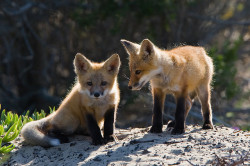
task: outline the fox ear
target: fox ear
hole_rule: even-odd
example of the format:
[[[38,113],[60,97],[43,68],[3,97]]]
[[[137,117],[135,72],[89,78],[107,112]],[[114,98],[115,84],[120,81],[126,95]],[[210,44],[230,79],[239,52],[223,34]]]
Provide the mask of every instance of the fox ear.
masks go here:
[[[126,49],[127,53],[131,55],[131,54],[135,54],[139,51],[140,45],[126,40],[122,39],[120,40],[125,49]]]
[[[109,73],[114,74],[118,74],[118,73],[120,67],[120,63],[121,65],[120,59],[118,54],[113,54],[110,58],[105,61],[104,66]]]
[[[152,56],[150,55],[154,55],[155,52],[153,43],[148,39],[144,39],[141,44],[140,52],[143,53],[143,59],[146,59]]]
[[[88,70],[91,65],[90,61],[83,55],[81,53],[77,53],[74,60],[75,73],[77,74],[82,73],[84,73]]]

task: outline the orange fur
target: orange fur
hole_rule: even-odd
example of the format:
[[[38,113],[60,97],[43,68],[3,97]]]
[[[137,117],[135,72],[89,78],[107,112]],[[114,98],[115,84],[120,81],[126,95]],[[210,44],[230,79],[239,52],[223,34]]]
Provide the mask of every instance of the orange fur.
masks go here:
[[[133,90],[140,90],[146,83],[150,81],[153,96],[161,96],[161,100],[165,101],[165,95],[170,93],[174,95],[177,99],[182,97],[185,98],[185,106],[186,108],[185,117],[187,116],[188,112],[191,107],[192,103],[190,96],[195,96],[197,93],[202,105],[203,117],[205,114],[209,114],[208,120],[204,117],[206,122],[204,123],[210,123],[212,126],[212,117],[210,101],[210,84],[212,80],[213,72],[213,63],[211,58],[207,55],[203,47],[186,46],[182,46],[175,48],[171,50],[163,50],[156,47],[152,42],[147,39],[144,39],[141,44],[132,43],[131,41],[121,40],[121,41],[129,55],[130,79],[129,83],[129,87]]]
[[[117,82],[117,75],[119,70],[120,62],[119,56],[115,54],[110,58],[106,61],[102,63],[96,63],[90,62],[87,58],[82,55],[78,53],[76,56],[74,61],[75,71],[77,75],[77,81],[73,88],[67,96],[62,102],[58,109],[54,113],[43,119],[36,121],[31,122],[26,124],[23,128],[21,133],[25,140],[31,144],[35,145],[48,146],[53,146],[55,144],[50,144],[52,139],[47,133],[53,132],[55,130],[60,132],[60,134],[69,135],[77,132],[80,133],[88,133],[87,126],[87,119],[86,115],[91,114],[95,119],[100,127],[102,127],[102,122],[103,122],[106,111],[114,107],[116,112],[119,102],[120,98],[120,94]],[[101,93],[100,97],[96,98],[91,94],[95,92]],[[86,85],[88,81],[93,81],[93,86]],[[100,85],[103,80],[107,82],[107,85],[103,86]],[[59,144],[57,139],[52,141],[57,141],[55,145]]]

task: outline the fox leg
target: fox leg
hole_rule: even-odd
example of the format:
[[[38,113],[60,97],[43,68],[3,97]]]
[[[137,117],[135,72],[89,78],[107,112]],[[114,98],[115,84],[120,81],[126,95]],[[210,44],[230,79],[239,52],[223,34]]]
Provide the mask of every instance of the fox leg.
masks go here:
[[[190,98],[189,96],[187,99],[186,97],[185,103],[185,107],[184,118],[185,120],[191,108],[193,103],[191,99]],[[171,121],[173,120],[171,120],[168,124],[167,128],[170,128],[175,126],[176,120]]]
[[[87,126],[89,133],[92,139],[92,144],[95,145],[100,145],[104,143],[104,140],[101,134],[101,132],[96,120],[92,114],[87,114],[86,116]]]
[[[191,92],[193,93],[189,93],[191,94],[186,97],[185,106],[185,115],[184,113],[185,119],[186,119],[191,108],[193,104],[194,99],[197,95],[196,92]]]
[[[174,128],[171,133],[172,134],[181,134],[185,132],[185,120],[186,104],[186,100],[187,100],[186,98],[181,96],[182,97],[177,97],[177,105],[175,115],[175,124]]]
[[[202,109],[203,121],[204,119],[203,127],[201,128],[206,129],[213,129],[212,116],[212,112],[210,100],[211,96],[210,95],[210,85],[208,84],[209,85],[201,86],[199,87],[197,92],[201,103]]]
[[[153,109],[152,126],[150,130],[151,133],[160,133],[162,132],[163,122],[163,116],[164,104],[166,95],[161,89],[157,88],[153,88],[153,90],[152,91],[154,104]]]
[[[185,119],[186,119],[191,108],[193,104],[193,99],[197,96],[195,92],[191,93],[186,99],[185,104],[185,115],[184,113]],[[167,129],[168,128],[170,128],[175,126],[175,120],[171,121],[168,123]]]
[[[113,141],[114,139],[113,135],[115,126],[115,122],[114,124],[115,120],[116,112],[116,108],[112,108],[110,109],[105,113],[104,118],[104,139],[105,143],[110,142],[108,141]]]

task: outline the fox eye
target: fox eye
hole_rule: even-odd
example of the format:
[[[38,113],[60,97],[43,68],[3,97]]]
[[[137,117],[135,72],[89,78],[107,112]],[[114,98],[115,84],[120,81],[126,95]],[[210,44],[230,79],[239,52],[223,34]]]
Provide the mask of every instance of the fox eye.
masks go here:
[[[137,75],[139,75],[141,72],[141,70],[136,70],[135,73]]]
[[[103,86],[107,85],[107,82],[106,81],[102,81],[101,84],[101,86]]]
[[[87,84],[88,86],[92,86],[94,84],[90,81],[88,81]]]

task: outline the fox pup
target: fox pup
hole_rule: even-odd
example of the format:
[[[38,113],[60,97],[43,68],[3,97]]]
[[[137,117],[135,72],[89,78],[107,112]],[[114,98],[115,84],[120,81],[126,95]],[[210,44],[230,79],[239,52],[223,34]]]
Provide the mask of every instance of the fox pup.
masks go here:
[[[77,81],[71,91],[62,102],[57,111],[42,119],[37,121],[33,121],[25,124],[21,132],[21,134],[27,142],[33,145],[39,145],[45,147],[55,146],[67,141],[67,136],[76,133],[82,134],[86,133],[90,135],[92,139],[92,143],[95,145],[99,145],[114,140],[113,136],[115,124],[116,113],[120,98],[120,94],[117,80],[120,64],[120,59],[118,54],[114,54],[103,63],[93,63],[80,53],[77,53],[74,60],[75,72],[77,76]],[[104,137],[102,136],[100,128],[102,127],[104,121]]]
[[[149,80],[150,82],[154,104],[153,108],[152,125],[150,132],[155,133],[161,133],[163,124],[163,115],[165,96],[170,93],[174,95],[177,105],[175,116],[175,121],[168,125],[168,127],[172,125],[174,128],[171,133],[174,134],[180,134],[185,132],[185,120],[192,105],[192,101],[197,94],[202,106],[203,119],[204,119],[203,129],[213,129],[211,104],[210,103],[210,85],[213,74],[213,63],[211,58],[207,54],[203,47],[185,46],[178,47],[171,50],[164,50],[157,48],[149,39],[144,39],[139,45],[126,40],[120,40],[129,55],[130,80],[128,85],[129,89],[136,90],[140,90]]]

